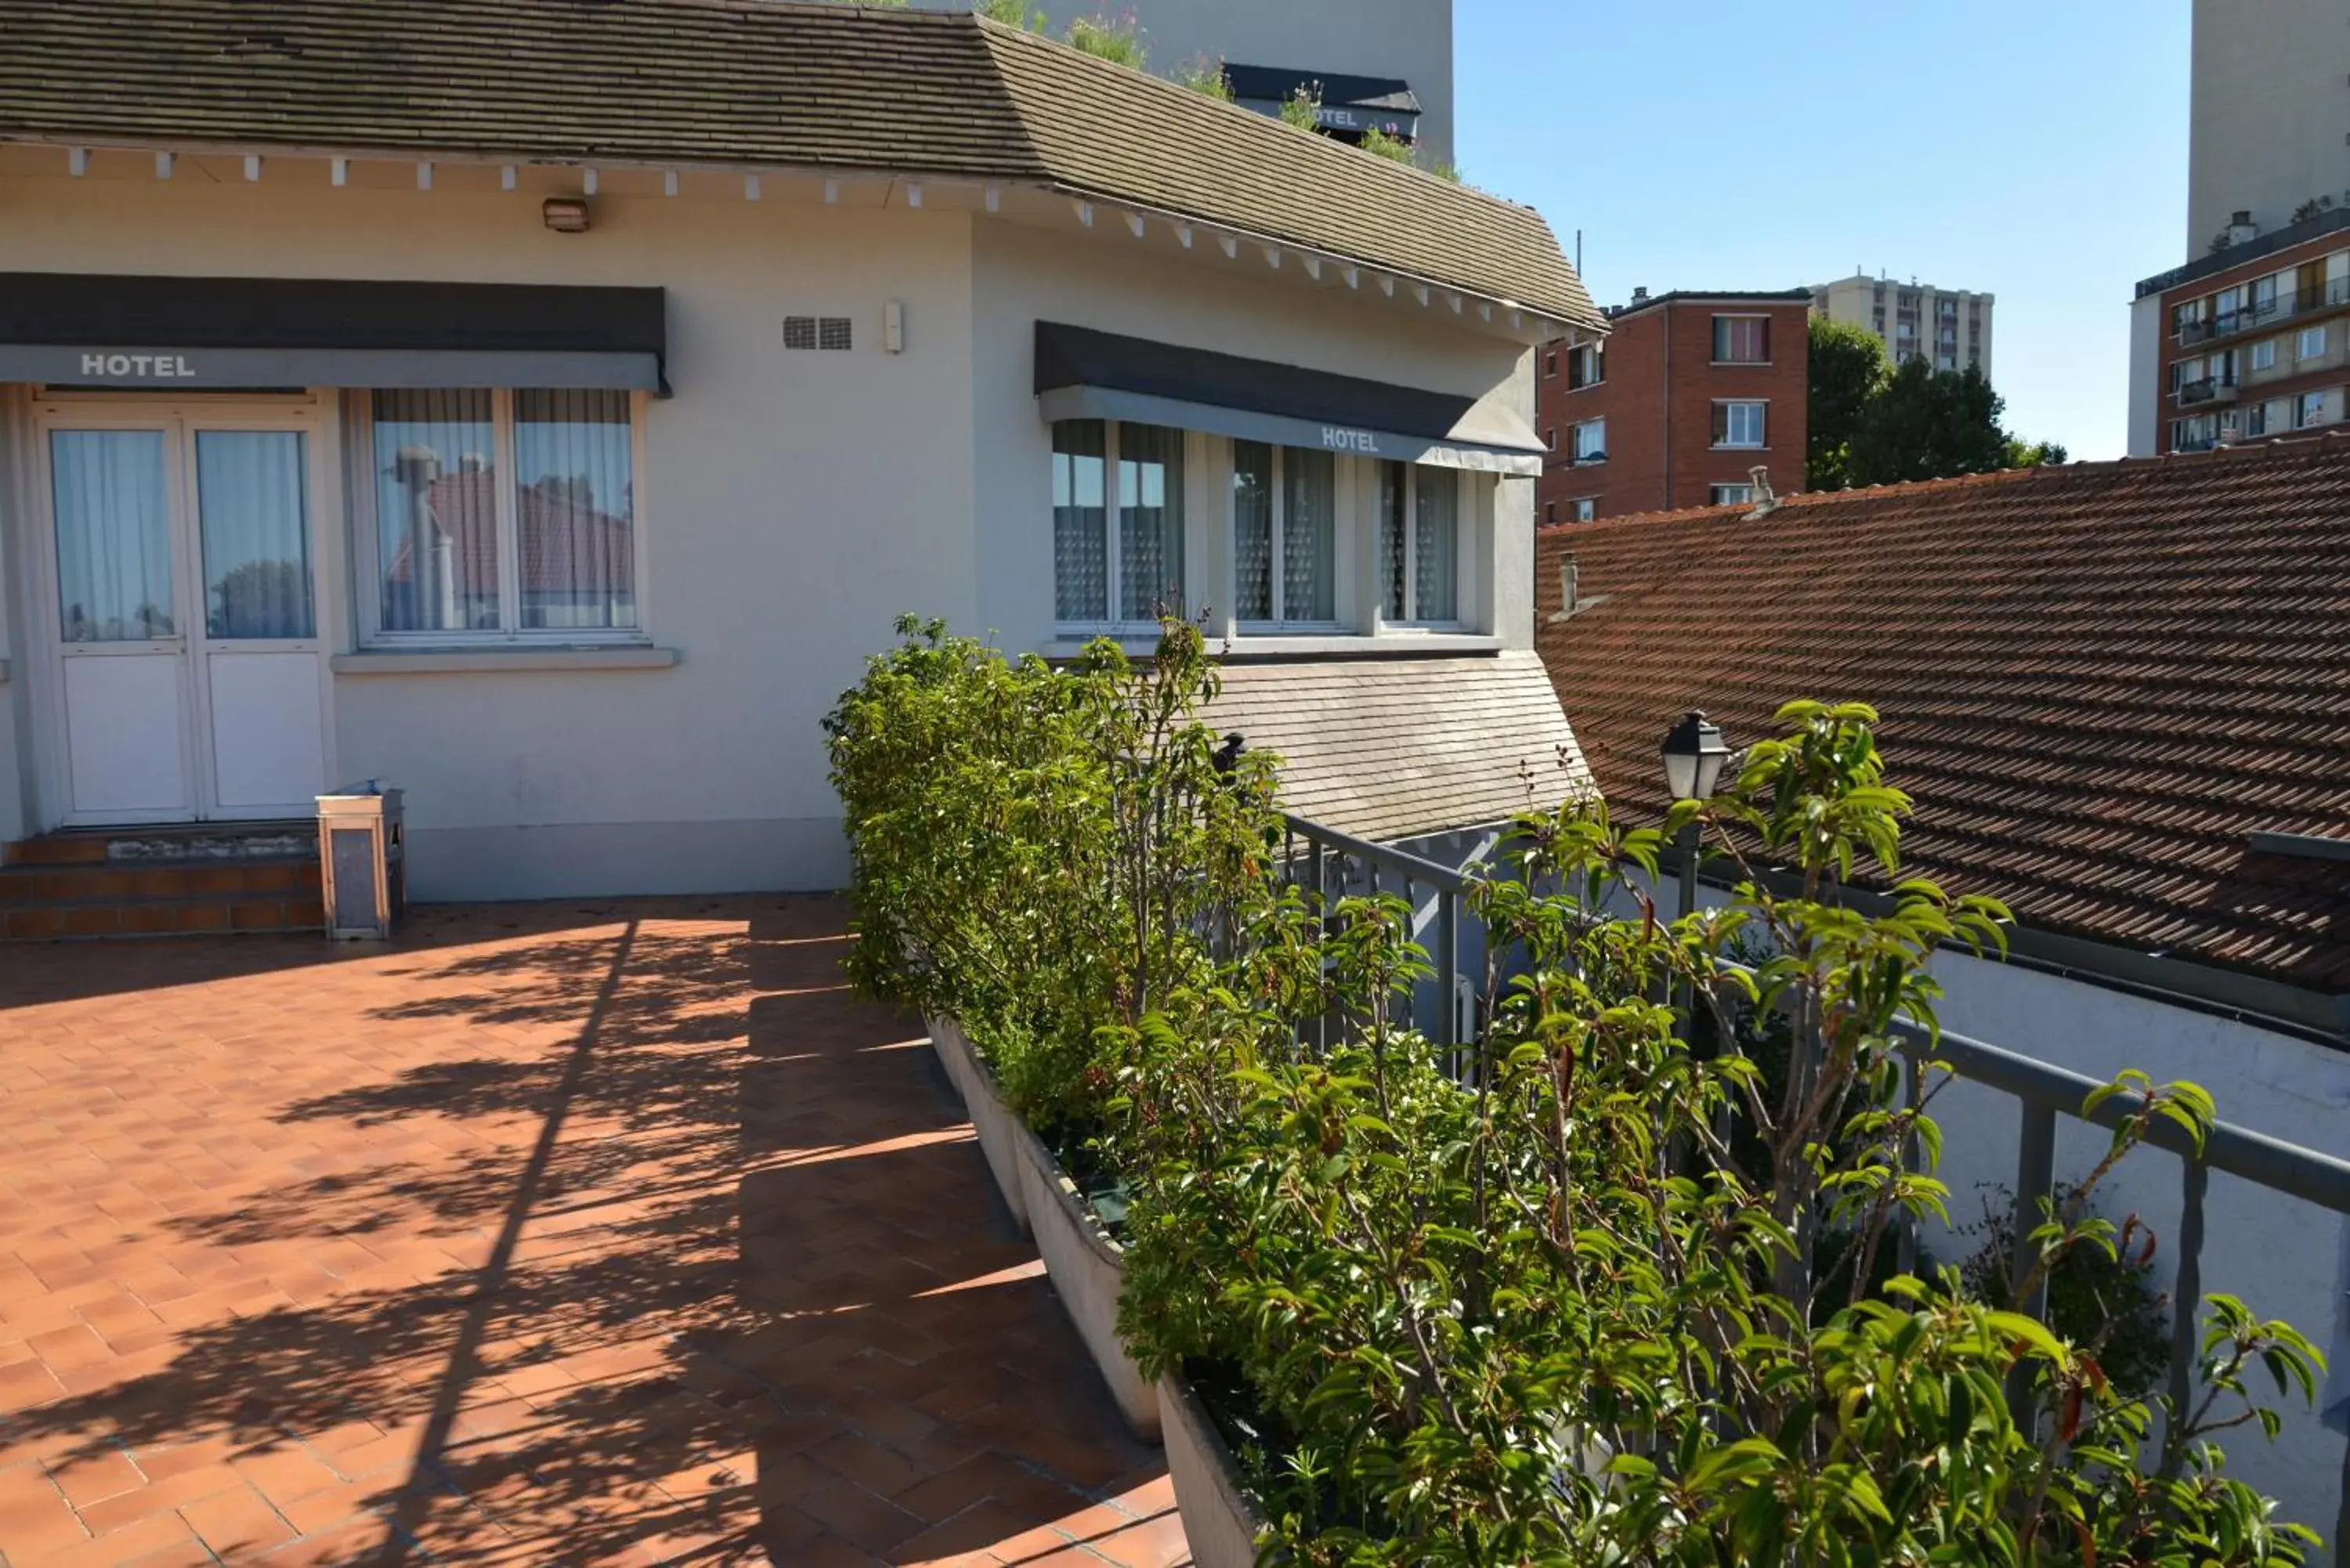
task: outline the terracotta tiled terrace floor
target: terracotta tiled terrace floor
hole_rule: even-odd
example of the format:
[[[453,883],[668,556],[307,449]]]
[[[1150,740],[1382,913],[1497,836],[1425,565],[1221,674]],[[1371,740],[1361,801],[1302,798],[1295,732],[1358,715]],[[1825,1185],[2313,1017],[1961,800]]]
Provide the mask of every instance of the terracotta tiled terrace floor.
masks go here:
[[[282,938],[0,949],[0,1562],[7,1565],[235,1562],[369,1563],[1170,1563],[1185,1560],[1160,1455],[1128,1438],[1027,1246],[1018,1241],[919,1028],[849,997],[840,981],[843,911],[827,899],[743,898],[426,909],[391,949]]]

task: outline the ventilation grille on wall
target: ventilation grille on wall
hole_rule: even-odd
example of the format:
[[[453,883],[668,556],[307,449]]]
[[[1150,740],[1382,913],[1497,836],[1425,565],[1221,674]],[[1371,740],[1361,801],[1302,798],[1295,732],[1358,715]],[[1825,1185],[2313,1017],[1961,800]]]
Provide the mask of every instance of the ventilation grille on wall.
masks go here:
[[[784,319],[784,339],[786,349],[796,350],[849,351],[853,344],[851,319],[847,317],[793,316]]]

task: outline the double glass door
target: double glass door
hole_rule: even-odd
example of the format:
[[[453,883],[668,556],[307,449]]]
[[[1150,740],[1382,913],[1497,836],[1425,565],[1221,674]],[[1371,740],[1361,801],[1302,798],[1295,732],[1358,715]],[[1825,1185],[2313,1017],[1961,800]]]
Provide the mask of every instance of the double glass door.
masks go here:
[[[308,815],[324,783],[326,667],[317,633],[311,430],[306,421],[163,410],[149,415],[57,410],[44,417],[39,433],[46,467],[64,757],[61,772],[68,824],[128,823]]]

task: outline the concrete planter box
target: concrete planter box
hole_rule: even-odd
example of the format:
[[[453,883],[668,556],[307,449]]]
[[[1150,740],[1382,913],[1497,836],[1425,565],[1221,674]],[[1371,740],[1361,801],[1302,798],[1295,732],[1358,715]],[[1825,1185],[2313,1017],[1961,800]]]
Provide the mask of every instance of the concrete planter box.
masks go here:
[[[962,1098],[988,1166],[1022,1235],[1032,1233],[1024,1186],[1021,1174],[1023,1160],[1020,1144],[1030,1137],[1004,1106],[989,1074],[954,1019],[940,1018],[927,1021],[935,1052]]]
[[[1257,1537],[1265,1521],[1259,1509],[1243,1489],[1232,1456],[1189,1385],[1170,1375],[1158,1384],[1159,1407],[1164,1417],[1164,1446],[1178,1507],[1195,1568],[1254,1568]]]
[[[1024,1126],[1018,1126],[1026,1207],[1035,1239],[1058,1297],[1093,1356],[1129,1428],[1145,1442],[1160,1440],[1160,1414],[1158,1390],[1139,1375],[1117,1332],[1117,1317],[1123,1280],[1123,1250],[1109,1237],[1088,1204],[1054,1157]]]

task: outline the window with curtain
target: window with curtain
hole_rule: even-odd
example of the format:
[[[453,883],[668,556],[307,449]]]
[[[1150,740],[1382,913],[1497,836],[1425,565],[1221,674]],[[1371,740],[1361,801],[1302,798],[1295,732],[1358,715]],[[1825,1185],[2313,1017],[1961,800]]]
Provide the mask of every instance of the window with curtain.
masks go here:
[[[1233,538],[1235,619],[1244,623],[1264,623],[1275,618],[1273,568],[1274,525],[1274,451],[1269,444],[1236,440],[1233,444]]]
[[[1054,484],[1055,615],[1063,622],[1106,621],[1109,601],[1106,530],[1106,423],[1099,421],[1065,421],[1054,424]]]
[[[65,641],[77,643],[147,640],[178,635],[172,586],[169,471],[165,434],[156,430],[73,431],[52,431],[49,450],[58,566],[60,623]]]
[[[1458,481],[1451,469],[1390,462],[1378,464],[1378,561],[1383,618],[1394,623],[1448,624],[1458,620]]]
[[[226,639],[300,639],[315,636],[307,486],[307,436],[299,431],[198,431],[194,437],[198,520],[205,585],[207,636]]]
[[[1121,618],[1129,622],[1155,621],[1162,612],[1184,615],[1183,539],[1183,433],[1177,429],[1123,422],[1117,429],[1118,455]]]
[[[633,467],[629,395],[620,390],[516,390],[513,395],[513,451],[516,484],[515,522],[520,624],[526,630],[618,629],[635,626]]]
[[[1279,610],[1282,620],[1316,624],[1336,620],[1336,484],[1334,454],[1326,451],[1289,448],[1284,450],[1284,514],[1282,521],[1283,599]]]
[[[379,391],[372,395],[372,454],[381,630],[453,633],[494,631],[501,628],[500,560],[495,458],[497,441],[491,391],[467,389]]]
[[[1422,465],[1415,468],[1414,553],[1414,618],[1426,624],[1451,623],[1458,620],[1459,505],[1460,483],[1454,470]]]
[[[1765,421],[1766,403],[1762,401],[1717,401],[1712,406],[1712,444],[1719,448],[1761,449],[1765,445]]]
[[[1234,441],[1233,517],[1234,616],[1237,622],[1261,628],[1328,626],[1336,620],[1336,507],[1335,456],[1329,452]]]
[[[524,389],[379,390],[369,400],[380,630],[386,633],[552,638],[632,631],[640,626],[635,583],[636,528],[632,395],[617,389]]]
[[[1769,361],[1769,317],[1757,316],[1716,316],[1712,318],[1713,360],[1722,363],[1765,363]]]
[[[1184,438],[1180,430],[1140,424],[1088,420],[1056,421],[1053,428],[1055,618],[1064,625],[1147,627],[1163,611],[1184,614]]]

